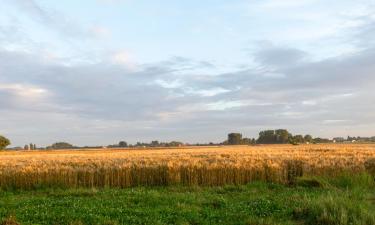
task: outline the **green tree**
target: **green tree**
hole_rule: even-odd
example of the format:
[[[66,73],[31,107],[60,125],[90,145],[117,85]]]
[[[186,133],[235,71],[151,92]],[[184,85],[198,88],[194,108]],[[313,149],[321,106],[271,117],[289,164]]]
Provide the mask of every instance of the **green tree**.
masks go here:
[[[257,142],[261,144],[271,144],[276,143],[276,139],[275,132],[274,130],[264,130],[266,131],[262,131],[259,133],[259,137]]]
[[[156,147],[160,146],[160,145],[159,141],[155,140],[156,141],[152,141],[151,144],[152,147]]]
[[[168,147],[178,147],[183,146],[183,143],[178,141],[170,141],[172,142],[168,143]]]
[[[56,143],[55,143],[48,148],[53,149],[71,149],[75,147],[71,144],[64,142],[58,142]]]
[[[243,138],[241,143],[244,145],[251,145],[256,144],[256,140],[253,138]]]
[[[3,150],[4,149],[11,144],[10,140],[3,136],[0,136],[0,150]]]
[[[293,138],[294,142],[299,143],[304,143],[305,141],[303,136],[301,135],[295,135]]]
[[[323,138],[321,138],[317,137],[319,138],[314,138],[313,141],[315,143],[328,143],[333,142],[331,140]]]
[[[305,135],[304,137],[304,141],[307,142],[312,143],[313,141],[313,137],[310,135]]]
[[[128,147],[128,146],[127,142],[123,141],[120,141],[119,143],[119,147],[124,148]]]
[[[232,133],[228,134],[228,144],[231,145],[240,145],[242,142],[242,134],[238,133]]]
[[[284,129],[280,129],[275,131],[276,138],[275,138],[277,143],[282,144],[288,143],[289,139],[291,136],[291,134],[287,131],[289,130]]]
[[[253,144],[252,139],[248,138],[243,138],[242,140],[242,144],[247,145]]]

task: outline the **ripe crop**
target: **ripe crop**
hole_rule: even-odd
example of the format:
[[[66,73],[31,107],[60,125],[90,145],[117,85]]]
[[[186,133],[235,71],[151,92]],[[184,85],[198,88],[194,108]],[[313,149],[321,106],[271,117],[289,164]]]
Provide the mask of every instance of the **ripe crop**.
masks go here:
[[[27,189],[41,186],[46,187],[127,187],[144,185],[145,186],[161,186],[177,184],[211,186],[233,184],[243,184],[257,180],[262,180],[285,183],[293,183],[296,177],[307,175],[322,175],[333,176],[346,172],[374,172],[375,145],[365,144],[327,144],[323,145],[302,145],[298,146],[286,145],[242,146],[194,147],[159,149],[118,149],[106,150],[102,149],[84,150],[4,152],[0,153],[0,188],[16,188]]]

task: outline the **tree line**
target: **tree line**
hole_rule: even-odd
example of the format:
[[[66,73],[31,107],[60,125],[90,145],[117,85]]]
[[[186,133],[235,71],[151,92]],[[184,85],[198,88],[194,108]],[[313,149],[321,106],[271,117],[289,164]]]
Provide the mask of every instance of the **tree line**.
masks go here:
[[[332,140],[318,137],[314,138],[310,134],[302,135],[293,135],[286,129],[278,129],[274,130],[265,130],[260,132],[257,139],[251,138],[243,137],[241,133],[232,133],[228,134],[228,139],[220,143],[215,143],[211,142],[206,144],[185,144],[179,141],[161,142],[155,140],[148,143],[142,142],[138,142],[135,144],[129,144],[125,141],[121,141],[116,144],[105,146],[90,146],[78,147],[66,142],[57,142],[45,148],[37,147],[36,144],[31,143],[24,146],[23,150],[42,150],[46,149],[49,150],[68,149],[103,148],[136,148],[169,147],[192,146],[222,145],[244,145],[267,144],[291,144],[296,145],[305,143],[309,143],[313,144],[318,143],[327,143],[366,142],[375,142],[375,137],[352,137],[348,136],[347,138],[339,137],[333,138]],[[0,135],[0,150],[4,149],[11,144],[9,139]],[[19,150],[23,148],[16,147],[15,150]]]
[[[107,148],[127,148],[150,147],[179,147],[185,145],[183,142],[176,141],[166,142],[160,142],[156,140],[155,140],[148,143],[142,142],[138,142],[135,144],[129,144],[125,141],[120,141],[118,144],[112,145],[107,146]]]
[[[278,129],[276,130],[270,130],[260,131],[258,139],[242,138],[242,134],[238,133],[232,133],[228,134],[228,138],[223,144],[231,145],[252,144],[291,144],[314,143],[319,143],[324,140],[320,138],[314,138],[310,135],[294,135],[289,132],[285,129]]]

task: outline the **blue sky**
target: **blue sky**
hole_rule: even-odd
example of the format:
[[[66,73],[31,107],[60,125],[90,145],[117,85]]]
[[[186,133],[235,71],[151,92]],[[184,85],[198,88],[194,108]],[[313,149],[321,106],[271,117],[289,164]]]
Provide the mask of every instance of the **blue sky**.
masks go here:
[[[123,140],[131,142],[158,140],[179,140],[189,142],[222,141],[228,132],[237,131],[251,137],[256,137],[259,130],[271,128],[287,128],[296,133],[307,133],[327,137],[353,135],[375,135],[374,93],[371,89],[375,83],[373,59],[375,55],[375,2],[370,0],[353,1],[349,0],[270,0],[260,1],[244,0],[224,1],[220,0],[198,1],[92,0],[88,1],[16,0],[1,0],[0,17],[0,107],[0,133],[7,136],[17,145],[33,142],[40,145],[46,145],[56,141],[65,140],[79,145],[94,144],[108,144]]]

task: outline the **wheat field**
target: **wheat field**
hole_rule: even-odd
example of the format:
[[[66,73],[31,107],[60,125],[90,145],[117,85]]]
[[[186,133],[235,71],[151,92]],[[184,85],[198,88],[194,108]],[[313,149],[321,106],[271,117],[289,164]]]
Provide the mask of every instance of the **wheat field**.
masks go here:
[[[298,146],[286,145],[240,146],[192,147],[161,149],[103,149],[81,150],[4,152],[0,152],[0,188],[17,188],[26,189],[40,187],[115,187],[122,188],[136,186],[195,185],[211,186],[233,184],[244,184],[254,181],[261,180],[285,183],[292,183],[297,177],[307,175],[320,175],[333,176],[345,173],[375,172],[375,145],[369,144],[321,144],[317,145],[302,145]]]

